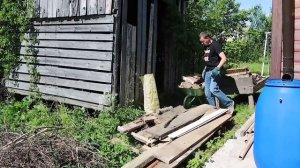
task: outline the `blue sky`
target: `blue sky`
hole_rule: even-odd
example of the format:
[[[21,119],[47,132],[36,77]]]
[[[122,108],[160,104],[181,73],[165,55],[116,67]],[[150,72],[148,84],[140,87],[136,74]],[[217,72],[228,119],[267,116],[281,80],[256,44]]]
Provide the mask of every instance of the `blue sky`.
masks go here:
[[[263,10],[266,14],[270,14],[270,10],[272,6],[272,0],[237,0],[237,3],[238,1],[241,5],[241,8],[244,9],[248,9],[254,7],[254,6],[259,4],[261,5]]]

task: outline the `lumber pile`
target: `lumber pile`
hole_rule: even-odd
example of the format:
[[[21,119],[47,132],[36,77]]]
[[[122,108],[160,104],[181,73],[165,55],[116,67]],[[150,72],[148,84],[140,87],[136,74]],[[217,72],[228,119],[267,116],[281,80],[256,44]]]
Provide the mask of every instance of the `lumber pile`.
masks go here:
[[[243,149],[241,151],[239,155],[239,157],[242,161],[245,158],[249,150],[252,146],[254,142],[254,128],[255,114],[254,112],[251,116],[245,123],[240,130],[240,131],[239,135],[243,137],[246,136],[245,144]]]
[[[191,154],[207,141],[225,122],[231,118],[231,115],[227,114],[228,109],[215,109],[215,107],[205,104],[187,110],[180,106],[173,108],[169,108],[166,110],[161,110],[164,112],[158,112],[152,115],[153,116],[151,123],[143,120],[144,116],[137,120],[120,127],[118,129],[121,133],[125,133],[134,137],[138,141],[144,144],[145,151],[132,161],[123,166],[125,168],[136,168],[151,167],[155,168],[162,167],[177,167]]]
[[[203,82],[204,82],[203,78],[199,76],[193,75],[195,76],[184,76],[182,77],[183,81],[178,87],[180,88],[191,89],[191,88],[194,89],[202,89],[204,86]]]

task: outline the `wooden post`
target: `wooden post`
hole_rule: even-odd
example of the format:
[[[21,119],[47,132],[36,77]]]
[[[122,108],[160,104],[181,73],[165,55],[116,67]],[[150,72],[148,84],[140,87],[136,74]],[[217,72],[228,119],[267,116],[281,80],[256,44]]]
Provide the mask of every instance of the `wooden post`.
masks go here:
[[[153,45],[152,52],[153,58],[152,65],[153,73],[155,76],[156,70],[157,54],[157,49],[156,51],[157,45],[157,26],[158,22],[157,24],[158,14],[158,0],[154,0],[154,10],[153,31]]]
[[[120,1],[119,0],[115,0],[115,6],[116,10],[118,10],[115,20],[115,37],[116,35],[114,42],[113,62],[113,77],[112,96],[115,97],[116,97],[119,92],[120,82],[119,83],[120,70],[119,68],[120,66],[121,46],[122,35],[121,32],[121,16],[120,16],[122,12],[122,5]],[[112,104],[114,108],[114,103],[116,102],[112,101],[113,104]]]
[[[138,3],[138,11],[137,34],[137,69],[136,67],[137,74],[135,91],[135,99],[136,101],[140,99],[141,92],[140,91],[141,86],[141,82],[139,82],[139,77],[145,74],[146,54],[146,38],[147,24],[147,0],[139,0]]]
[[[273,5],[272,14],[272,19],[273,17],[272,26],[272,54],[271,67],[271,71],[270,78],[273,79],[280,79],[281,77],[281,72],[282,44],[282,0],[273,0],[273,2],[272,7]]]
[[[147,63],[147,72],[148,74],[153,73],[152,60],[153,62],[153,52],[152,54],[153,50],[152,51],[153,43],[153,34],[154,26],[153,28],[154,16],[154,4],[151,4],[150,9],[151,7],[150,12],[149,28],[148,41],[148,46]]]
[[[248,96],[248,100],[249,106],[250,108],[254,108],[255,104],[254,103],[254,99],[253,94],[249,94]]]
[[[126,86],[125,88],[126,78],[126,62],[127,44],[127,16],[128,6],[128,2],[127,0],[123,0],[122,3],[122,35],[121,52],[120,69],[120,103],[123,104],[125,103],[125,92]]]

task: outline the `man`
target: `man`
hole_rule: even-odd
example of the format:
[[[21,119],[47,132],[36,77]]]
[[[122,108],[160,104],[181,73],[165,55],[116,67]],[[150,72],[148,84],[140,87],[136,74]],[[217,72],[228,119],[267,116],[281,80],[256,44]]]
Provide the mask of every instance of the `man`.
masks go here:
[[[203,72],[205,85],[205,93],[207,100],[210,105],[216,106],[215,97],[218,98],[219,102],[225,107],[229,109],[229,113],[233,115],[234,109],[234,101],[227,97],[219,88],[218,83],[220,79],[220,70],[221,68],[225,63],[227,59],[222,49],[222,47],[218,42],[214,41],[208,33],[202,32],[201,32],[199,36],[201,44],[205,47],[205,53],[203,58],[205,63],[205,68]]]

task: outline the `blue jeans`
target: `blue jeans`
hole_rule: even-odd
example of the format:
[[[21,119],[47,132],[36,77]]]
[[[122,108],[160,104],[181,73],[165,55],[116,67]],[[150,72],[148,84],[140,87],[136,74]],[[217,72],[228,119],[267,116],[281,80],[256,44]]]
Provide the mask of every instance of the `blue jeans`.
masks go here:
[[[218,98],[219,102],[225,107],[228,107],[232,105],[233,101],[224,94],[220,89],[217,82],[220,80],[220,75],[219,75],[216,77],[212,77],[212,70],[206,70],[205,75],[205,79],[204,77],[205,83],[205,92],[206,98],[209,104],[213,106],[216,106],[215,97]]]

